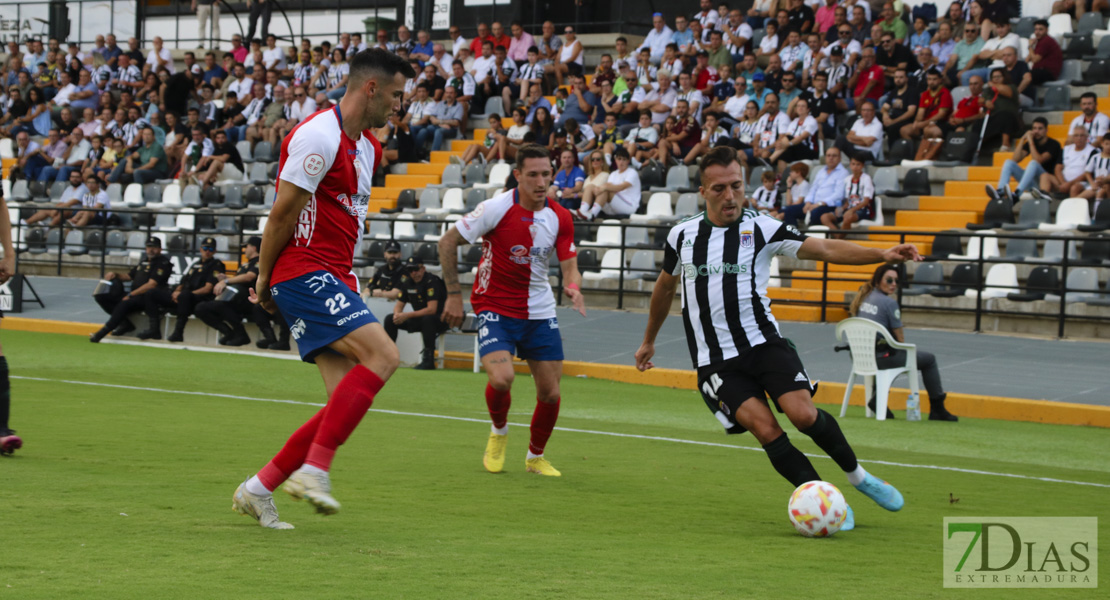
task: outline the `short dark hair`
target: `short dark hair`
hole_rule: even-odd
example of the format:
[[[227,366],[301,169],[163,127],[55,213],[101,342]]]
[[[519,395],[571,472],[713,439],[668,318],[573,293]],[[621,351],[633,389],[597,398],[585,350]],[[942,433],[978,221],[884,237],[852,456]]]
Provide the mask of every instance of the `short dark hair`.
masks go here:
[[[618,146],[613,152],[613,158],[623,158],[629,160],[631,159],[630,154],[626,148],[622,146]]]
[[[1033,120],[1033,124],[1038,124],[1038,123],[1046,127],[1047,129],[1048,125],[1048,120],[1044,117],[1038,117]]]
[[[615,41],[627,43],[627,38],[623,36],[618,36]]]
[[[368,78],[372,73],[384,75],[391,78],[398,73],[409,79],[416,77],[415,71],[406,60],[391,52],[380,48],[370,48],[356,53],[349,62],[349,70],[351,80]]]
[[[1095,100],[1097,104],[1097,95],[1093,92],[1087,92],[1083,94],[1082,94],[1080,98],[1080,100],[1087,99],[1089,98]]]
[[[1048,29],[1049,25],[1049,24],[1047,20],[1043,19],[1039,19],[1035,21],[1034,22],[1034,26],[1043,26]]]
[[[702,157],[700,168],[703,185],[705,180],[705,174],[709,167],[716,166],[728,167],[738,162],[736,150],[728,146],[718,146],[710,151]]]
[[[522,170],[526,159],[533,158],[539,158],[550,159],[550,153],[546,147],[534,143],[522,145],[517,151],[515,165],[515,169]]]

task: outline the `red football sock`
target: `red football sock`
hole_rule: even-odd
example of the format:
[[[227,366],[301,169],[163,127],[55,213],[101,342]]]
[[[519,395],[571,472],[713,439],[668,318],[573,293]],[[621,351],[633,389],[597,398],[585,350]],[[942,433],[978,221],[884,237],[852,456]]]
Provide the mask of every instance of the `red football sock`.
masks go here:
[[[499,429],[504,428],[507,424],[507,415],[509,411],[511,403],[511,390],[501,391],[497,390],[491,385],[487,383],[485,394],[487,405],[492,422],[495,427]]]
[[[347,373],[334,390],[303,464],[314,466],[323,470],[328,471],[337,448],[345,442],[371,406],[374,398],[384,385],[384,381],[374,373],[362,365],[357,365]]]
[[[268,490],[272,491],[280,485],[298,468],[303,464],[327,407],[325,406],[318,411],[312,418],[303,425],[291,436],[278,454],[257,474],[261,482]]]
[[[543,455],[546,443],[551,435],[557,419],[561,400],[557,399],[555,403],[549,403],[538,402],[533,415],[530,429],[531,433],[529,451],[536,455]]]

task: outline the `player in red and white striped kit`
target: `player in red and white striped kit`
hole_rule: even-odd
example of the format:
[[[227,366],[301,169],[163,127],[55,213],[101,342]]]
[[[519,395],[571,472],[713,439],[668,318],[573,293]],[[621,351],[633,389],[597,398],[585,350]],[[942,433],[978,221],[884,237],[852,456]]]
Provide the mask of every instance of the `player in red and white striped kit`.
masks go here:
[[[361,238],[374,170],[379,166],[382,149],[370,128],[382,127],[399,104],[406,81],[416,75],[406,61],[382,49],[361,50],[351,59],[347,92],[335,107],[312,114],[291,131],[282,144],[276,198],[263,234],[256,284],[250,298],[272,313],[280,309],[290,327],[303,361],[317,364],[329,396],[327,404],[291,436],[278,454],[259,472],[239,486],[233,497],[233,510],[256,518],[263,527],[291,530],[292,526],[279,520],[271,492],[282,483],[295,500],[305,499],[326,515],[339,511],[339,503],[331,496],[330,465],[338,447],[346,441],[370,407],[375,396],[398,366],[399,351],[360,298],[358,283],[352,269],[354,250]]]
[[[442,318],[453,328],[463,321],[463,306],[457,273],[457,245],[481,242],[483,251],[471,297],[472,307],[480,319],[479,352],[489,380],[485,393],[492,425],[483,462],[488,472],[502,472],[508,431],[507,418],[511,400],[510,392],[514,377],[512,353],[527,361],[537,389],[537,403],[531,423],[531,436],[526,462],[526,471],[549,476],[562,475],[544,458],[544,449],[557,420],[560,403],[559,381],[562,373],[563,352],[555,310],[555,302],[548,278],[548,259],[553,251],[559,260],[564,282],[564,293],[582,315],[586,316],[573,236],[573,220],[568,210],[545,196],[554,174],[547,149],[536,145],[525,145],[518,150],[514,174],[519,186],[481,203],[475,210],[457,222],[439,242],[439,254],[448,295]]]

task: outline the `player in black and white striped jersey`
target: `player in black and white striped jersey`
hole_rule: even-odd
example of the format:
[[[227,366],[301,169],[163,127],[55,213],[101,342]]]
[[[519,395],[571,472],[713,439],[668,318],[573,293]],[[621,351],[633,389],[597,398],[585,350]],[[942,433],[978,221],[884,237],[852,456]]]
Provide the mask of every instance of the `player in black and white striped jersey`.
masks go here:
[[[701,193],[707,210],[678,223],[669,233],[665,247],[663,268],[653,291],[644,339],[635,356],[638,370],[653,369],[654,341],[670,309],[678,285],[683,285],[683,317],[691,358],[698,372],[698,386],[708,407],[730,434],[751,431],[765,450],[774,468],[795,486],[821,478],[805,455],[793,446],[772,413],[768,397],[799,431],[812,438],[845,472],[851,484],[889,511],[899,510],[904,503],[898,490],[864,471],[833,416],[813,405],[810,380],[792,343],[780,334],[767,294],[772,258],[777,254],[809,260],[858,265],[922,259],[913,245],[904,244],[883,250],[867,248],[846,241],[806,237],[793,227],[766,216],[743,211],[743,183],[735,149],[721,146],[706,155],[701,163]],[[848,528],[855,524],[849,509]]]

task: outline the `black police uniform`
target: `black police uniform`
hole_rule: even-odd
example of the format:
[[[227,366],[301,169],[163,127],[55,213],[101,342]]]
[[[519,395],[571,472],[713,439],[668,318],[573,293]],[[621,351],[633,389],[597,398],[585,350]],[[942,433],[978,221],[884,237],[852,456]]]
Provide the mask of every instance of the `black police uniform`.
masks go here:
[[[164,255],[160,254],[150,260],[145,254],[139,264],[130,270],[131,290],[137,290],[151,280],[157,281],[157,286],[141,294],[136,294],[125,298],[124,286],[120,278],[114,279],[107,293],[94,296],[95,300],[110,316],[103,328],[91,336],[92,341],[98,342],[110,332],[120,336],[135,329],[127,318],[132,312],[146,309],[149,294],[168,291],[168,281],[174,270],[173,263]]]
[[[177,288],[180,292],[176,304],[172,298],[172,294],[168,289],[149,296],[146,308],[151,324],[150,330],[141,333],[138,337],[146,339],[160,339],[158,328],[161,309],[173,310],[177,318],[174,332],[169,336],[169,341],[182,341],[184,331],[188,318],[199,303],[213,299],[213,295],[209,293],[202,296],[195,295],[192,291],[210,283],[214,286],[218,281],[217,274],[224,274],[225,268],[222,261],[213,257],[207,260],[198,261],[184,274]]]
[[[395,267],[391,267],[388,263],[378,268],[367,287],[370,291],[377,290],[390,291],[396,289],[402,289],[412,283],[408,269],[400,260]]]
[[[221,333],[220,344],[238,346],[248,344],[250,340],[242,323],[244,317],[248,318],[259,327],[263,337],[258,341],[258,347],[280,349],[273,344],[288,346],[289,330],[279,312],[273,316],[280,329],[281,340],[276,340],[271,325],[271,315],[259,306],[249,301],[249,293],[254,283],[230,283],[220,298],[233,291],[232,297],[206,301],[197,305],[195,309],[196,316],[208,325]],[[235,276],[250,273],[258,274],[258,256],[239,266]]]
[[[422,366],[427,367],[434,364],[434,356],[437,336],[447,330],[447,324],[441,320],[446,298],[446,288],[442,279],[426,271],[420,282],[416,282],[410,278],[406,278],[406,284],[401,288],[401,295],[398,301],[410,304],[414,310],[423,310],[430,301],[437,301],[436,314],[409,319],[398,325],[393,322],[393,314],[387,315],[383,324],[388,335],[395,341],[399,329],[412,333],[418,332],[422,334],[424,349]]]

